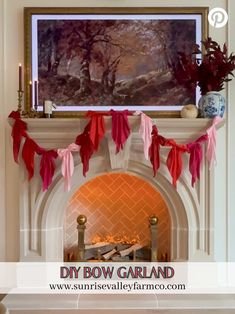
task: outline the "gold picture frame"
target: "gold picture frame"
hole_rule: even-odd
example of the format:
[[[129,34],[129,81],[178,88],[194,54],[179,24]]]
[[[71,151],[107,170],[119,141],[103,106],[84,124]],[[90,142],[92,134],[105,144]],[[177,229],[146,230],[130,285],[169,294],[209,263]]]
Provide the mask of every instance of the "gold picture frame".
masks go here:
[[[74,15],[84,16],[88,15],[93,16],[97,16],[97,21],[101,15],[128,16],[134,15],[143,16],[143,19],[149,16],[156,15],[166,15],[175,16],[180,15],[187,16],[191,19],[200,16],[200,30],[201,34],[200,39],[203,40],[208,36],[208,7],[148,7],[150,8],[134,7],[129,8],[125,7],[117,8],[118,7],[107,8],[100,8],[102,7],[90,8],[75,7],[67,8],[37,7],[26,7],[24,10],[24,41],[25,39],[24,48],[24,80],[25,84],[24,103],[24,112],[25,116],[35,116],[35,112],[31,106],[30,95],[30,88],[28,82],[33,81],[32,72],[32,63],[35,51],[32,47],[32,41],[34,32],[32,24],[32,18],[36,16],[42,18],[48,16],[63,16],[67,15],[76,16]],[[180,110],[152,110],[146,111],[150,116],[161,117],[179,117]],[[76,110],[72,111],[57,111],[53,113],[53,117],[82,117],[87,110],[88,109],[82,110],[81,106],[73,106],[75,107],[79,107],[79,111]],[[131,107],[126,109],[131,110]],[[144,111],[144,105],[142,111]]]

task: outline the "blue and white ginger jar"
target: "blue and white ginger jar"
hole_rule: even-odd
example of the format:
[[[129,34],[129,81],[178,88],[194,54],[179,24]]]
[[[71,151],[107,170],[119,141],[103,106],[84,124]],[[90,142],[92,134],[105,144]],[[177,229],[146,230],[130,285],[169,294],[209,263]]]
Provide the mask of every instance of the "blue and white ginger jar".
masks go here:
[[[216,116],[220,116],[222,118],[224,114],[225,108],[225,99],[220,93],[215,91],[211,91],[201,97],[199,100],[198,106],[199,110],[200,116],[206,118],[212,118]]]

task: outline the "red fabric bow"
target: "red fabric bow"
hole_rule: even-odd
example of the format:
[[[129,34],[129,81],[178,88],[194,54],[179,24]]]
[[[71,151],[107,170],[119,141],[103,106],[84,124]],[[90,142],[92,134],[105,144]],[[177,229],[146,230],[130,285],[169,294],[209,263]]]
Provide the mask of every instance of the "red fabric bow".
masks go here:
[[[29,179],[30,181],[34,174],[34,159],[35,153],[40,151],[40,150],[39,146],[35,143],[35,141],[30,138],[26,138],[22,151],[22,157],[24,161],[26,168],[28,172],[28,181]]]
[[[110,110],[110,114],[112,117],[112,137],[114,141],[116,144],[116,153],[117,153],[122,149],[124,144],[128,138],[130,134],[130,129],[128,119],[128,115],[131,115],[131,113],[127,110],[120,112],[112,110]]]
[[[40,169],[40,175],[42,179],[43,183],[43,191],[47,190],[51,183],[54,175],[55,169],[55,159],[56,159],[58,155],[56,151],[55,150],[51,150],[47,151],[41,148],[39,154],[43,156],[41,156]]]
[[[202,149],[201,144],[207,140],[208,139],[208,135],[207,134],[198,138],[195,142],[187,144],[187,148],[190,155],[189,164],[189,170],[192,176],[192,180],[191,182],[193,188],[196,181],[196,179],[200,179],[200,169],[202,158]]]
[[[17,111],[12,111],[10,115],[9,114],[9,118],[13,118],[15,121],[13,126],[11,135],[13,139],[13,154],[15,162],[18,163],[18,158],[20,147],[21,141],[23,136],[26,136],[27,124],[23,121],[22,121],[20,117],[20,113]]]
[[[90,129],[90,124],[92,123],[88,123],[88,124],[85,128],[82,134],[78,135],[75,143],[81,147],[80,149],[80,153],[81,159],[83,166],[83,175],[86,176],[86,173],[89,169],[89,161],[91,157],[94,152],[94,146],[90,137],[90,133],[89,135]]]
[[[88,111],[87,115],[86,116],[91,118],[90,123],[90,130],[89,135],[94,147],[95,151],[99,150],[98,149],[100,140],[102,139],[105,133],[104,114],[106,113],[99,113],[92,111]]]
[[[172,147],[168,155],[167,162],[167,166],[172,177],[172,183],[176,188],[176,185],[177,181],[181,174],[182,170],[182,154],[187,151],[187,147],[184,145],[180,145],[176,143],[173,139],[167,139],[164,145],[166,146],[170,146]]]
[[[151,144],[149,148],[149,155],[150,161],[153,167],[154,176],[156,176],[157,170],[159,169],[160,165],[160,156],[159,152],[160,148],[160,145],[164,145],[164,144],[166,140],[165,138],[158,134],[158,130],[156,126],[154,125],[153,124],[151,136],[152,134],[152,140]]]

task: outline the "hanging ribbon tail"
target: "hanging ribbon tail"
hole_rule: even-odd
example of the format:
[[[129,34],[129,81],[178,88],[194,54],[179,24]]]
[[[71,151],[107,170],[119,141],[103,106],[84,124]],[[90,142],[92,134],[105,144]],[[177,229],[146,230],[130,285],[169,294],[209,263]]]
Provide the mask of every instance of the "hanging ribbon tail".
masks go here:
[[[112,117],[112,138],[116,145],[116,154],[121,150],[119,149],[123,149],[123,147],[130,134],[130,128],[128,119],[128,115],[132,115],[131,114],[128,110],[125,110],[121,112],[113,111],[115,110],[110,110],[110,114]]]
[[[163,137],[158,134],[158,130],[156,126],[154,125],[153,124],[152,131],[152,138],[150,146],[148,151],[149,155],[149,158],[153,168],[153,172],[154,176],[155,177],[160,166],[160,145],[163,145],[165,141],[166,141],[164,137]]]
[[[48,150],[50,151],[41,150],[43,151],[39,153],[43,156],[41,156],[40,169],[40,175],[42,179],[43,185],[43,191],[47,190],[49,187],[52,181],[54,175],[55,169],[55,159],[56,159],[58,155],[56,151],[54,150]]]
[[[176,189],[177,181],[181,175],[182,169],[182,164],[183,166],[182,159],[182,154],[187,151],[187,147],[184,145],[177,145],[175,141],[171,139],[170,139],[166,141],[165,146],[172,146],[172,147],[168,155],[167,162],[167,166],[172,178],[172,183]]]
[[[83,176],[86,176],[86,174],[89,169],[89,161],[94,152],[94,146],[90,138],[89,132],[90,130],[90,123],[88,123],[88,124],[85,128],[83,133],[77,136],[76,140],[76,144],[80,146],[80,155],[83,166]]]
[[[9,118],[11,118],[15,120],[14,124],[12,128],[12,132],[11,135],[13,139],[13,154],[15,162],[18,163],[18,159],[21,142],[23,136],[26,136],[27,124],[23,121],[20,119],[20,115],[19,112],[13,110],[9,116]]]
[[[70,191],[71,187],[71,180],[74,170],[74,161],[72,153],[72,151],[79,151],[79,146],[73,143],[68,146],[67,149],[58,149],[57,151],[59,158],[63,159],[62,160],[61,171],[65,181],[65,186],[64,184],[65,191]]]
[[[147,161],[149,158],[149,148],[151,144],[151,136],[153,125],[152,119],[145,114],[143,113],[141,113],[141,120],[139,132],[140,135],[143,140],[144,148],[144,154]]]
[[[38,152],[39,148],[35,141],[30,138],[26,138],[22,151],[22,157],[25,164],[26,168],[28,172],[28,181],[30,181],[34,174],[34,157],[36,152]]]
[[[20,113],[17,111],[12,111],[9,115],[8,117],[14,119],[14,120],[19,119],[21,118]]]
[[[202,149],[202,144],[208,139],[208,135],[206,134],[197,139],[195,142],[187,144],[187,148],[190,155],[189,162],[189,170],[191,174],[192,178],[191,184],[193,188],[197,178],[199,181],[200,177],[200,172],[202,157],[203,156]]]
[[[208,141],[207,149],[207,153],[206,155],[209,162],[210,168],[211,170],[216,162],[216,125],[220,123],[223,119],[221,117],[217,116],[213,119],[212,125],[211,127],[207,129]]]
[[[90,123],[90,138],[93,144],[95,151],[97,151],[99,147],[99,144],[105,133],[105,132],[104,113],[99,113],[91,111],[88,111],[87,116],[91,118]]]

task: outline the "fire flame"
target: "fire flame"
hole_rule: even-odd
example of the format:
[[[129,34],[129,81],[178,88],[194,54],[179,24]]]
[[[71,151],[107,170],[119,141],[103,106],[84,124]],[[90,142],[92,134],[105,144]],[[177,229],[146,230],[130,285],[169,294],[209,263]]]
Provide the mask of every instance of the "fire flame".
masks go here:
[[[93,244],[95,244],[103,242],[113,244],[121,243],[122,244],[131,244],[131,245],[142,242],[140,240],[140,239],[139,235],[135,234],[133,236],[127,235],[123,233],[124,234],[118,234],[114,235],[112,234],[108,234],[104,236],[96,235],[94,236],[91,242]]]

